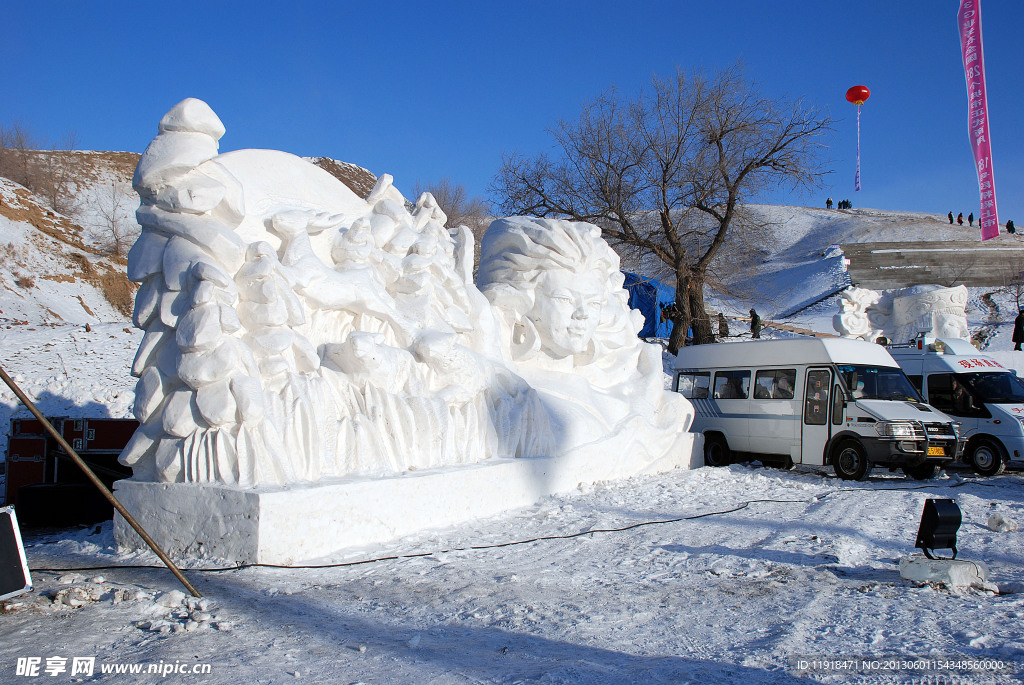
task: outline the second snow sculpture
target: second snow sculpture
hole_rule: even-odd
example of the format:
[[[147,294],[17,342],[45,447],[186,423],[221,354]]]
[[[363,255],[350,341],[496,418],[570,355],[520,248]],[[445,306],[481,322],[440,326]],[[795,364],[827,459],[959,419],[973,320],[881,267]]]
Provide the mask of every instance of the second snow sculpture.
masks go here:
[[[485,240],[485,297],[471,281],[473,246],[469,229],[447,230],[446,217],[428,193],[411,210],[385,174],[365,201],[320,168],[285,153],[253,149],[217,154],[224,127],[206,103],[189,98],[170,110],[139,163],[133,182],[143,201],[137,215],[144,231],[129,254],[129,278],[140,282],[133,322],[146,332],[131,371],[139,377],[135,412],[142,425],[120,459],[134,469],[134,482],[221,484],[246,488],[320,482],[352,475],[386,475],[500,458],[557,457],[609,439],[655,460],[678,446],[693,414],[683,397],[663,391],[660,351],[637,340],[638,322],[627,306],[617,259],[592,225],[515,219],[499,223]]]
[[[851,287],[840,294],[840,313],[833,317],[833,327],[843,336],[875,341],[881,335],[896,343],[906,343],[921,335],[932,338],[970,338],[965,311],[969,293],[964,285],[951,288],[935,285],[920,285],[896,290],[878,291]]]

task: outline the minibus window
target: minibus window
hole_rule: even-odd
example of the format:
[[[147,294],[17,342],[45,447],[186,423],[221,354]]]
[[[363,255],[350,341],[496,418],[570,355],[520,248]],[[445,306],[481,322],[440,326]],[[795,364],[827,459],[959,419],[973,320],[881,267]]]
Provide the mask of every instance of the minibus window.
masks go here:
[[[689,399],[706,399],[709,393],[710,379],[710,372],[686,372],[679,374],[678,379],[677,391]]]
[[[845,398],[841,387],[837,384],[833,389],[832,420],[832,425],[842,425],[844,417],[843,414],[843,410],[845,406]]]
[[[782,369],[780,370],[760,370],[756,372],[754,388],[754,399],[793,399],[796,374],[796,369]]]
[[[953,400],[953,374],[949,373],[931,374],[928,377],[928,385],[929,403],[936,408],[944,412],[957,414],[962,412],[957,412]]]
[[[1009,372],[978,372],[976,373],[963,373],[955,374],[955,377],[965,385],[970,393],[981,403],[1024,403],[1024,382],[1014,374]]]
[[[750,380],[750,371],[720,371],[715,373],[714,395],[715,399],[747,399]]]
[[[854,399],[900,400],[921,402],[922,398],[900,368],[896,367],[857,365],[838,365],[839,372],[844,384]]]
[[[829,387],[831,379],[829,370],[818,369],[808,371],[807,376],[804,415],[804,423],[808,425],[823,425],[827,424]]]

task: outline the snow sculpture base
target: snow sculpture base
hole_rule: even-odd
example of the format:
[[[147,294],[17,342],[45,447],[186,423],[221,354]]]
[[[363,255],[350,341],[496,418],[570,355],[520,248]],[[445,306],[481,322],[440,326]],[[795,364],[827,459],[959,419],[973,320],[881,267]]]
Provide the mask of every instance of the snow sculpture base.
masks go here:
[[[625,458],[613,445],[554,458],[525,458],[496,460],[468,466],[410,472],[383,478],[353,478],[304,486],[250,489],[182,483],[158,483],[123,480],[115,484],[115,493],[153,539],[171,556],[209,557],[245,563],[294,564],[325,557],[346,549],[382,543],[423,530],[442,528],[532,504],[544,496],[571,491],[578,486],[702,465],[700,445],[694,446],[694,434],[684,432],[666,456]],[[115,515],[115,536],[120,548],[147,549],[145,544],[120,515]]]

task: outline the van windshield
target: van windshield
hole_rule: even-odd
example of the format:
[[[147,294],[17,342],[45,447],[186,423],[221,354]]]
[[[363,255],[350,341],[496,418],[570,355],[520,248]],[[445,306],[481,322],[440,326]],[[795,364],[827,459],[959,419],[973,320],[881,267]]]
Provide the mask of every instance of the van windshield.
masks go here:
[[[840,376],[848,389],[855,399],[904,400],[923,402],[919,394],[907,378],[901,369],[894,367],[885,367],[861,365],[838,365]]]
[[[1013,373],[1005,372],[977,372],[954,374],[957,379],[963,383],[978,401],[990,403],[1024,403],[1024,382]]]

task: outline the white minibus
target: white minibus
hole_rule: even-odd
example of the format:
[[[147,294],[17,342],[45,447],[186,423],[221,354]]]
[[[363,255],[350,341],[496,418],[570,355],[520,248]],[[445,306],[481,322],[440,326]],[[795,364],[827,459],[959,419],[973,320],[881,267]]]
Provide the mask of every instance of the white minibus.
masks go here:
[[[712,344],[687,347],[679,351],[675,362],[674,389],[690,399],[696,411],[692,431],[703,434],[705,464],[716,466],[750,457],[791,467],[796,464],[833,467],[837,475],[845,479],[864,479],[875,464],[902,471],[916,479],[931,478],[939,467],[957,458],[962,448],[953,419],[926,404],[885,347],[864,341],[840,338],[797,338],[793,339]]]
[[[967,442],[962,459],[980,475],[992,475],[1001,471],[1007,462],[1021,460],[1024,454],[1024,384],[1012,369],[1006,368],[996,360],[981,354],[968,341],[961,339],[945,339],[933,340],[920,338],[907,345],[890,345],[889,351],[927,402],[954,418],[960,423],[959,435]]]

